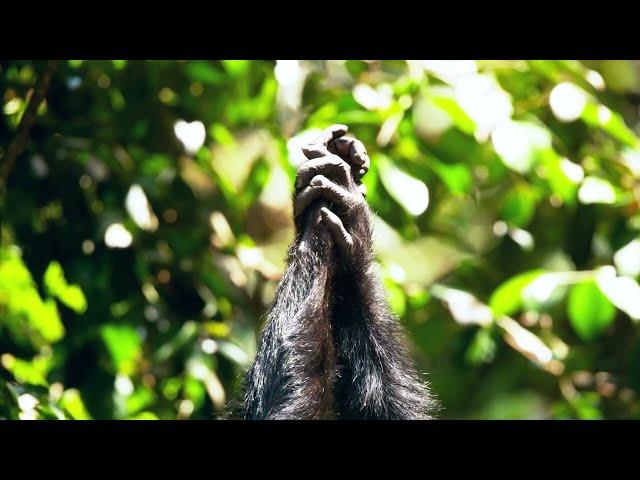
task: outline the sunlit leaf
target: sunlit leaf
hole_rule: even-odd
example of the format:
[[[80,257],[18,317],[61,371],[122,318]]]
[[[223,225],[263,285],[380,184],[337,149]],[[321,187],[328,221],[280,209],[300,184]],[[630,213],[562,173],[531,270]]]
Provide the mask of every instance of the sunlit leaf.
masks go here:
[[[491,137],[494,148],[506,166],[515,171],[521,173],[526,173],[532,169],[539,159],[543,152],[551,146],[551,136],[547,129],[537,124],[523,121],[509,121],[498,126],[493,132]]]
[[[0,254],[3,258],[0,262],[0,307],[5,304],[10,315],[14,315],[24,319],[39,337],[34,337],[35,343],[40,339],[50,342],[56,342],[63,338],[65,333],[64,326],[60,320],[55,302],[51,299],[43,301],[28,270],[23,264],[18,251],[13,249],[0,249]]]
[[[145,411],[136,414],[127,418],[127,419],[132,420],[157,420],[159,419],[157,415],[155,413],[147,411]]]
[[[616,276],[616,271],[614,267],[610,266],[605,266],[597,269],[596,281],[600,289],[615,306],[627,314],[634,320],[640,320],[640,286],[637,281],[633,278],[625,276]]]
[[[80,393],[77,389],[66,389],[59,401],[61,407],[69,413],[74,420],[89,420],[92,418],[87,410]]]
[[[215,85],[225,81],[225,75],[213,66],[210,61],[200,60],[189,62],[186,66],[186,73],[192,80],[201,82],[203,83]]]
[[[423,213],[427,208],[429,204],[429,191],[426,185],[421,181],[404,172],[398,168],[384,156],[380,155],[375,160],[380,171],[380,179],[388,192],[410,215],[417,216]]]
[[[476,127],[474,122],[458,104],[452,94],[447,96],[442,90],[436,90],[431,98],[434,104],[447,114],[455,126],[468,135],[472,135]]]
[[[20,382],[27,383],[33,385],[38,385],[47,386],[47,374],[51,367],[51,359],[44,357],[34,357],[31,361],[23,360],[10,355],[3,358],[3,366],[12,373],[15,378]]]
[[[250,60],[222,60],[222,63],[225,69],[231,76],[235,77],[239,77],[245,74],[248,70],[250,66]]]
[[[602,333],[614,320],[616,310],[614,306],[601,291],[595,281],[588,281],[576,285],[572,288],[568,299],[567,310],[571,324],[578,335],[584,340],[592,340]]]
[[[83,313],[87,308],[87,302],[83,292],[78,285],[70,285],[66,282],[62,268],[58,262],[53,261],[49,265],[44,275],[44,283],[49,292],[60,300],[64,304],[73,310],[77,313]]]
[[[213,419],[242,391],[242,378],[256,355],[267,310],[273,302],[296,234],[291,208],[295,171],[306,159],[299,148],[332,123],[344,123],[365,146],[372,161],[364,180],[373,223],[375,259],[380,263],[388,306],[406,329],[412,358],[443,405],[439,418],[632,418],[639,412],[640,347],[635,332],[640,321],[640,215],[637,206],[640,159],[638,138],[640,71],[635,60],[514,60],[93,60],[60,62],[24,149],[13,167],[0,201],[0,418],[21,419]],[[16,139],[18,124],[38,89],[47,61],[3,60],[0,66],[1,103],[6,128],[0,128],[0,165]]]
[[[385,288],[387,295],[387,299],[392,310],[394,314],[400,316],[404,315],[406,308],[406,302],[405,295],[403,291],[395,282],[391,281],[387,281],[385,284]]]
[[[428,161],[429,165],[443,181],[451,193],[458,195],[462,195],[470,192],[472,185],[472,178],[471,173],[467,166],[461,163],[453,164],[446,164],[430,157]]]
[[[127,375],[132,373],[135,369],[136,363],[141,353],[141,339],[137,331],[132,326],[121,324],[104,324],[100,330],[102,338],[105,343],[110,354],[114,365],[117,371]]]
[[[453,317],[457,322],[464,325],[471,324],[475,324],[485,326],[490,324],[494,318],[491,309],[471,294],[462,290],[450,288],[437,284],[432,287],[431,293],[445,302]]]
[[[585,178],[578,192],[578,197],[581,203],[586,204],[596,203],[611,204],[616,203],[616,192],[612,184],[605,179],[594,176],[590,176]]]
[[[582,113],[582,117],[587,124],[593,127],[600,127],[615,139],[632,148],[636,148],[640,145],[638,138],[635,134],[626,124],[620,114],[613,111],[603,105],[598,105],[591,103],[587,105]]]
[[[503,219],[511,225],[522,227],[526,227],[534,215],[537,201],[537,196],[534,189],[525,185],[522,185],[509,191],[503,202],[501,212]]]
[[[522,291],[532,282],[546,271],[539,269],[521,273],[511,278],[500,285],[493,293],[489,301],[490,306],[496,316],[505,315],[510,315],[518,311],[522,305]]]

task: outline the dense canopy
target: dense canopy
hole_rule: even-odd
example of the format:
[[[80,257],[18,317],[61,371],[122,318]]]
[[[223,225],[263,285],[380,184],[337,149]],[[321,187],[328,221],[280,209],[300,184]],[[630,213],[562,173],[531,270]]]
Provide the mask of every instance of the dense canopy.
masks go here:
[[[241,374],[255,356],[258,332],[284,266],[285,253],[293,234],[291,199],[295,170],[301,159],[298,146],[330,124],[343,123],[367,145],[373,164],[365,179],[375,220],[376,249],[391,307],[409,333],[415,358],[443,407],[442,418],[637,418],[640,414],[640,211],[640,63],[630,61],[176,61],[0,61],[0,417],[63,419],[214,419],[238,390]]]

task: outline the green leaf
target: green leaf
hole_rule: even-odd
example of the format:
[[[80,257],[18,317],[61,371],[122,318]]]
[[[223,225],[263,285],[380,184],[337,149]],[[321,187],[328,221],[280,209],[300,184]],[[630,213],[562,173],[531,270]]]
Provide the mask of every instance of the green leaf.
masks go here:
[[[458,104],[453,96],[445,95],[437,95],[430,97],[434,104],[447,113],[456,127],[468,135],[473,135],[475,128],[475,123]]]
[[[359,110],[351,110],[337,113],[333,119],[333,123],[341,123],[349,125],[379,125],[381,121],[380,115],[374,112]]]
[[[184,392],[186,397],[193,401],[195,407],[199,409],[205,399],[206,391],[205,387],[202,381],[192,376],[187,376],[184,385]]]
[[[46,386],[47,384],[46,376],[50,368],[50,363],[49,359],[41,357],[36,357],[31,361],[24,360],[11,356],[3,362],[3,366],[9,371],[10,371],[17,381],[34,385]]]
[[[588,103],[582,113],[582,118],[589,126],[602,128],[606,132],[614,138],[629,147],[633,148],[638,147],[639,143],[638,137],[635,134],[626,124],[620,114],[612,111],[607,107],[603,105],[597,105],[593,103]]]
[[[364,61],[360,60],[347,60],[345,63],[345,67],[352,77],[356,77],[363,72],[367,70],[367,65]]]
[[[192,61],[187,63],[186,68],[186,73],[192,80],[207,84],[215,85],[223,82],[226,80],[226,76],[215,68],[209,61],[200,60],[198,61]]]
[[[223,124],[219,123],[215,123],[210,126],[209,132],[214,140],[222,145],[229,146],[233,146],[235,143],[235,139],[233,135]]]
[[[77,313],[82,313],[86,311],[87,307],[87,301],[81,289],[78,285],[69,285],[64,278],[64,273],[60,264],[56,261],[51,261],[44,275],[44,283],[46,288],[50,294],[56,297],[64,304],[73,310]]]
[[[101,335],[109,351],[115,367],[117,371],[126,375],[134,373],[136,361],[141,353],[141,339],[136,330],[132,327],[128,325],[110,324],[106,324],[101,327]]]
[[[127,398],[126,403],[126,409],[130,416],[146,408],[151,406],[155,400],[155,395],[154,391],[148,388],[143,386],[135,390],[131,396]]]
[[[546,272],[542,268],[530,271],[521,273],[511,278],[500,285],[493,293],[489,301],[489,305],[493,311],[495,316],[510,315],[518,311],[522,305],[522,291],[534,280]]]
[[[404,292],[393,280],[387,279],[385,282],[387,297],[390,307],[393,313],[398,316],[403,316],[406,310],[406,300]]]
[[[83,292],[78,285],[71,285],[58,295],[59,300],[77,313],[82,313],[86,311],[87,307],[87,302]]]
[[[64,277],[63,271],[61,266],[57,261],[53,261],[49,263],[43,278],[45,286],[50,293],[54,295],[58,291],[65,288],[66,284]]]
[[[42,398],[41,401],[36,407],[36,411],[39,413],[38,418],[44,420],[64,420],[66,419],[63,411],[55,405],[49,402]]]
[[[24,307],[29,313],[31,325],[39,332],[46,341],[51,342],[56,342],[63,338],[65,334],[65,329],[60,319],[56,305],[53,299],[49,299],[45,302],[42,302],[37,295],[28,295],[22,299],[25,300],[30,296],[32,303],[25,303]]]
[[[573,178],[569,178],[566,171],[563,170],[562,165],[563,161],[567,165],[571,166],[572,162],[559,156],[553,149],[548,149],[541,153],[540,162],[544,167],[546,171],[546,176],[549,186],[554,193],[560,196],[565,203],[573,204],[575,202],[578,184],[581,180],[580,172],[582,167],[578,165],[572,168],[573,172]]]
[[[250,60],[222,60],[222,64],[225,69],[231,76],[235,77],[239,77],[245,74],[248,70],[250,66]]]
[[[469,168],[465,165],[461,163],[449,164],[441,162],[432,157],[428,159],[428,164],[441,179],[451,193],[455,195],[463,195],[470,192],[472,185],[472,177]]]
[[[490,363],[494,358],[497,345],[491,334],[491,330],[487,328],[480,328],[476,334],[468,348],[465,355],[465,359],[472,365],[478,365],[482,363]]]
[[[585,341],[589,341],[596,338],[613,322],[616,312],[615,306],[611,303],[600,289],[595,281],[588,281],[576,285],[572,288],[568,298],[567,310],[571,325],[579,336]]]
[[[76,420],[90,420],[92,418],[86,408],[80,393],[77,389],[67,389],[63,394],[59,402],[61,407],[68,412],[71,417]]]
[[[157,415],[155,413],[147,411],[145,411],[126,418],[129,420],[157,420],[159,419]]]
[[[519,227],[526,227],[531,220],[535,212],[537,200],[537,196],[535,190],[529,186],[521,185],[510,191],[506,196],[502,204],[501,215],[504,220],[511,225]]]
[[[44,303],[30,273],[24,264],[17,249],[0,249],[0,314],[5,304],[9,317],[20,319],[22,324],[26,320],[28,327],[39,334],[30,336],[32,344],[37,345],[43,341],[50,342],[55,342],[61,339],[65,333],[64,327],[59,317],[55,303],[51,298]],[[8,323],[9,327],[15,334],[21,332],[23,328],[13,327],[16,323]]]
[[[407,300],[410,307],[415,310],[424,308],[427,304],[431,298],[430,294],[426,289],[419,287],[411,288],[407,293]]]

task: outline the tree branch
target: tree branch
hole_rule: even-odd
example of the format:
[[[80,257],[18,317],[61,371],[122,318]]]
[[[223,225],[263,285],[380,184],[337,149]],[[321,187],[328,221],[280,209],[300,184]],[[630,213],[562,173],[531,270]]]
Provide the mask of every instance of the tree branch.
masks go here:
[[[2,165],[0,165],[0,187],[4,188],[8,181],[9,176],[17,158],[23,151],[28,140],[30,131],[37,118],[37,112],[40,105],[44,99],[49,88],[53,74],[57,67],[58,60],[49,60],[41,76],[39,77],[27,107],[20,121],[15,137],[7,150],[5,159]]]

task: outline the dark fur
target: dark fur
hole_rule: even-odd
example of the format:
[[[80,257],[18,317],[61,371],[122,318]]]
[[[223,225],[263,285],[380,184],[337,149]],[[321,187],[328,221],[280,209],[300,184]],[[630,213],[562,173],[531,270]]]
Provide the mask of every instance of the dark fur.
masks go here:
[[[317,223],[317,204],[297,222],[298,235],[289,252],[289,263],[276,293],[275,301],[269,312],[255,362],[246,375],[244,398],[235,414],[243,419],[429,419],[435,406],[425,382],[416,371],[409,356],[402,329],[387,306],[383,288],[375,272],[368,207],[363,202],[363,207],[355,209],[351,233],[358,248],[356,253],[347,259],[339,256],[323,223]]]

